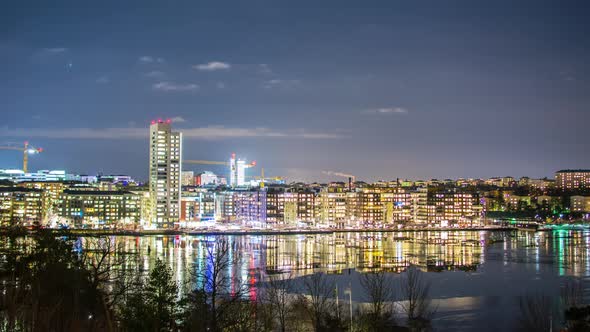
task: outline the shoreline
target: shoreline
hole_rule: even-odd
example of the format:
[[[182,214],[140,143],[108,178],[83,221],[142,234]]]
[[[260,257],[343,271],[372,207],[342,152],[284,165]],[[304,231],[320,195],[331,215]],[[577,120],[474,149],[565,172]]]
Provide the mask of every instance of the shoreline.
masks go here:
[[[458,228],[431,228],[409,229],[380,229],[376,228],[366,229],[333,229],[325,230],[321,229],[313,230],[229,230],[225,231],[217,230],[107,230],[85,229],[69,229],[65,230],[57,229],[49,229],[56,234],[68,234],[84,236],[103,236],[107,235],[114,236],[208,236],[217,236],[221,235],[236,236],[252,235],[256,236],[267,235],[308,235],[325,234],[348,233],[407,233],[429,231],[508,231],[521,230],[532,231],[536,231],[536,229],[505,226],[489,227],[480,226],[482,227]],[[7,228],[0,228],[0,234],[6,234],[8,230]]]

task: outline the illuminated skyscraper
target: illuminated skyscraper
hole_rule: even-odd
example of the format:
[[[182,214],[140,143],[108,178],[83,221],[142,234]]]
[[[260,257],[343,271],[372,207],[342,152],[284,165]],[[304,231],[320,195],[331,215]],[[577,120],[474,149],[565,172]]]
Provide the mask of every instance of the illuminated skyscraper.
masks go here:
[[[245,161],[241,159],[237,159],[235,153],[232,153],[230,160],[230,186],[232,187],[245,186],[245,170],[248,166]]]
[[[170,120],[165,121],[160,120],[152,121],[150,128],[150,168],[149,179],[151,215],[150,220],[159,228],[169,228],[173,227],[174,223],[179,221],[180,211],[180,198],[182,150],[182,135],[178,132],[172,132],[171,127]]]

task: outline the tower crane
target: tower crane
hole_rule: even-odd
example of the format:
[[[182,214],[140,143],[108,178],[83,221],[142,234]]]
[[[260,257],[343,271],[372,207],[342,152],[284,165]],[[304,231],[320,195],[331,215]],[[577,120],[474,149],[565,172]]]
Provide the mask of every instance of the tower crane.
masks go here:
[[[282,176],[278,176],[266,177],[265,176],[264,168],[261,168],[261,175],[259,176],[247,176],[247,178],[255,179],[260,181],[260,188],[264,188],[266,184],[267,180],[278,181],[284,181],[284,179]]]
[[[30,146],[28,141],[25,141],[23,147],[5,146],[0,146],[0,150],[11,150],[22,151],[23,153],[23,172],[26,173],[28,172],[28,158],[29,154],[37,154],[43,152],[43,148],[36,148],[32,146]]]
[[[256,167],[256,161],[247,164],[244,160],[236,158],[236,154],[232,153],[229,161],[220,161],[198,160],[183,160],[183,164],[190,164],[213,165],[218,165],[229,166],[229,182],[232,187],[245,185],[245,176],[244,172],[246,168]]]
[[[218,165],[229,166],[232,164],[228,161],[219,161],[199,160],[183,160],[182,163],[186,164],[190,164],[211,165]],[[252,162],[244,165],[245,168],[249,168],[257,166],[256,165],[256,160]]]

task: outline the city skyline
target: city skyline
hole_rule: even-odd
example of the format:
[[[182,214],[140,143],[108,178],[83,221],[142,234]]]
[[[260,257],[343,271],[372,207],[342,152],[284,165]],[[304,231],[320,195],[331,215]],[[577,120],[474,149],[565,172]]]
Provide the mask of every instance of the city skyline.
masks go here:
[[[155,117],[169,118],[184,137],[184,159],[226,160],[232,152],[258,162],[269,175],[308,182],[338,180],[325,172],[353,173],[360,180],[483,178],[498,176],[550,177],[559,169],[589,168],[590,156],[582,152],[589,141],[584,133],[589,119],[588,64],[590,45],[586,37],[588,7],[582,2],[555,3],[523,0],[517,6],[504,0],[485,5],[459,1],[452,7],[437,3],[412,4],[376,1],[361,8],[350,2],[326,2],[320,7],[309,2],[286,7],[263,1],[240,4],[205,5],[187,1],[174,6],[147,2],[142,7],[105,1],[90,7],[64,1],[46,7],[11,4],[3,8],[0,33],[0,54],[3,124],[0,128],[1,144],[28,141],[46,151],[31,160],[31,169],[65,169],[72,173],[121,173],[148,179],[148,122]],[[0,152],[1,168],[20,168],[21,158],[17,152]],[[195,171],[209,170],[226,175],[211,167],[190,166]]]

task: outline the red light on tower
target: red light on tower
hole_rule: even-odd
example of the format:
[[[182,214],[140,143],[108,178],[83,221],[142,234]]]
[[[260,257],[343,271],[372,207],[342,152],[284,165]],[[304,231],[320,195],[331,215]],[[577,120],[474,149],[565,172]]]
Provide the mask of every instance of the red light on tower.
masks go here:
[[[251,165],[254,166],[256,166],[256,161],[252,161]]]
[[[43,148],[38,148],[37,151],[40,152],[38,153],[43,152]]]
[[[158,123],[162,123],[162,119],[160,117],[158,120]]]
[[[231,155],[232,159],[235,159],[236,155],[237,154],[233,153]]]
[[[156,124],[156,122],[157,121],[153,120],[151,122],[152,126],[154,124]]]
[[[167,119],[166,122],[166,123],[170,124],[171,123],[171,119]]]
[[[24,141],[24,144],[27,145],[30,143],[28,141]]]

